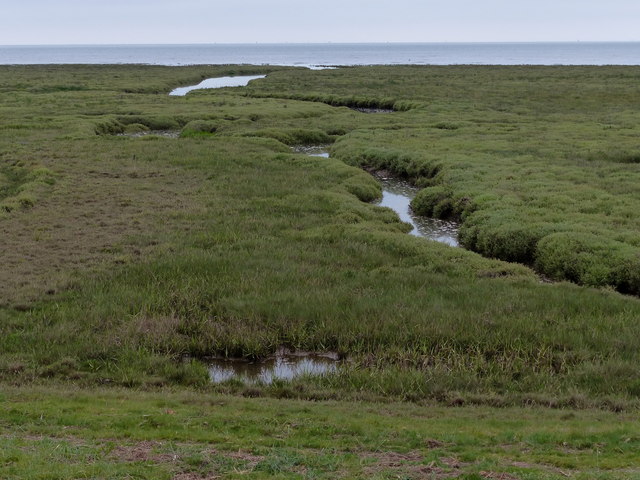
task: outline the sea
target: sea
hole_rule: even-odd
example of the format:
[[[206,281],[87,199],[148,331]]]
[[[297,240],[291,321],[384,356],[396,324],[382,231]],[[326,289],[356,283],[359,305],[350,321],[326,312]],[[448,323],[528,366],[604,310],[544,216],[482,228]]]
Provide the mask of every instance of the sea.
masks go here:
[[[303,66],[313,68],[332,66],[378,65],[454,65],[458,64],[471,65],[640,65],[640,42],[578,42],[550,43],[419,43],[303,44],[206,44],[184,45],[108,45],[0,46],[0,64],[150,64],[154,65],[235,64]]]

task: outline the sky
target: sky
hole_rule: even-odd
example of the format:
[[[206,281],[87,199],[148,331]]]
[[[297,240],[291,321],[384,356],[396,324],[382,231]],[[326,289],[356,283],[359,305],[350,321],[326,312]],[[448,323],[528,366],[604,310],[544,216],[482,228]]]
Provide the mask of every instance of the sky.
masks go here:
[[[2,0],[0,20],[0,45],[95,44],[180,44],[203,43],[327,43],[392,42],[517,42],[540,41],[639,41],[640,0],[330,0],[316,1],[294,0],[60,0]]]

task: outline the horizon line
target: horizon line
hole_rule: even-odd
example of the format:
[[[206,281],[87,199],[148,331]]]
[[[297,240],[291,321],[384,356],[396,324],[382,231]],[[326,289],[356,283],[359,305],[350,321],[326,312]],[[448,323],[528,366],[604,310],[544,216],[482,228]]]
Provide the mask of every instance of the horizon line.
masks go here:
[[[245,42],[206,42],[184,43],[68,43],[32,44],[0,44],[0,48],[9,47],[148,47],[195,46],[277,46],[288,45],[292,46],[321,45],[325,46],[332,45],[502,45],[507,44],[516,45],[539,44],[593,44],[640,43],[640,40],[577,40],[569,41],[565,40],[559,41],[554,40],[534,41],[523,41],[446,41],[412,42],[408,41],[366,42]]]

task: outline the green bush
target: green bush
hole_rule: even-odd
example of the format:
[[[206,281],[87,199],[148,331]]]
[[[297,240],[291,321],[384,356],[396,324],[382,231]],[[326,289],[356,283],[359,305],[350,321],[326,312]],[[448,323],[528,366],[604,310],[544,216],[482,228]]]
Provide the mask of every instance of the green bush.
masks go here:
[[[445,218],[451,216],[454,212],[452,194],[449,189],[441,185],[421,189],[411,203],[411,208],[416,214],[431,217]]]
[[[630,250],[624,244],[588,233],[568,232],[561,232],[546,236],[538,242],[536,258],[536,266],[544,274],[556,279],[567,279],[581,284],[595,286],[626,284],[630,287],[634,282],[630,279],[617,278],[617,275],[623,275],[628,274],[626,269],[621,267]]]

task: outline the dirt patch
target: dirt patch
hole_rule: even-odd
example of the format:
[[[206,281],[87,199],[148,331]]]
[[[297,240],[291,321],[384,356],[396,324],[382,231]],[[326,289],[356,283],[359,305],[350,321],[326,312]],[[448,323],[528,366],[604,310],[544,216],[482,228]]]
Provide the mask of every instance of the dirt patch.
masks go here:
[[[234,452],[220,452],[215,449],[212,453],[226,457],[231,459],[243,461],[247,463],[247,467],[254,467],[266,458],[264,456],[254,455],[247,452],[240,451]]]
[[[446,446],[451,445],[434,439],[427,439],[425,442],[425,446],[430,449],[435,449],[442,448]]]
[[[366,460],[373,459],[374,463],[365,468],[365,474],[372,476],[382,472],[391,472],[399,478],[422,479],[427,478],[435,480],[441,480],[455,478],[459,477],[463,473],[461,468],[470,465],[448,457],[442,458],[437,462],[432,462],[428,464],[424,464],[424,456],[417,452],[411,452],[403,454],[392,452],[369,452],[361,454],[361,458]]]
[[[515,461],[510,463],[511,466],[519,468],[540,470],[562,475],[563,476],[568,477],[572,475],[572,473],[550,465],[544,464],[537,464],[526,462]]]
[[[520,477],[517,477],[508,473],[502,472],[494,472],[482,471],[478,474],[484,479],[499,480],[520,480]]]
[[[221,478],[220,476],[211,474],[204,476],[199,475],[201,474],[191,473],[181,473],[172,477],[172,480],[215,480]]]
[[[148,441],[144,441],[131,445],[121,445],[116,447],[109,453],[109,457],[124,462],[143,462],[166,463],[172,463],[176,462],[180,459],[178,455],[166,453],[161,453],[156,451],[164,445],[158,442]]]

